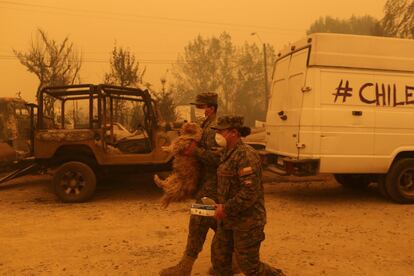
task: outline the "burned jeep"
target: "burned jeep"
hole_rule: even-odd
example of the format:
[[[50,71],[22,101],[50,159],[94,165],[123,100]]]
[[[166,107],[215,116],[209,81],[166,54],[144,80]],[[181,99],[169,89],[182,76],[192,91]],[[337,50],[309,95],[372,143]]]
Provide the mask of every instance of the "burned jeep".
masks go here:
[[[98,180],[106,174],[114,172],[142,172],[166,170],[171,163],[172,155],[163,151],[162,146],[168,145],[172,139],[177,136],[177,132],[161,126],[155,103],[147,90],[106,85],[89,85],[46,87],[40,91],[37,115],[37,126],[33,136],[33,156],[36,164],[53,170],[53,186],[58,197],[65,202],[82,202],[87,200],[93,195]]]

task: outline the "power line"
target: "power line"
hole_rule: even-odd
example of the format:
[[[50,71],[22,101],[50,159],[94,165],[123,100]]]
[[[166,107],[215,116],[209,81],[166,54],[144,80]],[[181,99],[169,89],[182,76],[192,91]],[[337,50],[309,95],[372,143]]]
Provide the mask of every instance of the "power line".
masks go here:
[[[169,64],[170,65],[195,64],[199,64],[200,62],[177,61],[169,60],[156,60],[142,59],[138,59],[137,62],[141,64],[163,65]],[[109,64],[110,62],[109,60],[95,59],[82,59],[81,62],[90,63],[98,63]],[[13,60],[19,60],[14,56],[0,55],[0,61]],[[236,65],[228,67],[233,69],[235,68],[242,67],[238,64],[237,64],[236,60],[229,60],[235,64]]]
[[[188,63],[186,62],[179,62],[171,60],[159,60],[141,59],[137,59],[137,62],[145,64],[175,64]],[[109,60],[97,59],[83,59],[80,61],[84,62],[89,63],[109,63]],[[17,60],[17,57],[14,56],[0,55],[0,60]]]
[[[139,59],[135,60],[139,63],[146,64],[184,64],[197,63],[195,62],[187,62],[185,61],[181,62],[173,60],[169,60],[145,59]],[[88,63],[104,63],[108,64],[110,62],[109,60],[99,59],[83,59],[80,61]],[[16,56],[8,55],[0,55],[0,60],[18,60]]]
[[[54,16],[57,15],[63,15],[80,17],[85,18],[85,15],[88,19],[92,19],[91,15],[79,14],[68,12],[70,13],[59,11],[54,12],[50,11],[36,10],[35,12],[39,13],[50,14]],[[128,18],[109,16],[101,16],[98,18],[109,20],[120,22],[120,21],[127,22],[146,22],[146,19],[134,18]],[[277,33],[278,36],[291,36],[291,31],[276,31],[267,29],[262,29],[260,33]],[[26,9],[18,7],[19,8],[9,7],[5,7],[6,9],[18,11],[23,11],[32,13],[35,11],[32,9]],[[247,27],[243,28],[239,27],[231,27],[232,30],[236,30],[240,31],[245,32]],[[210,28],[213,28],[223,30],[223,26],[217,25],[210,25]],[[190,28],[199,28],[195,24],[191,25],[186,24],[185,27]],[[155,20],[152,24],[166,24],[159,21]],[[174,22],[180,24],[184,24],[186,23],[180,22]],[[298,33],[300,31],[292,31]],[[249,28],[249,32],[252,30]],[[2,4],[0,2],[0,7]],[[303,33],[302,31],[299,33]],[[97,18],[99,17],[94,17]]]
[[[81,50],[82,54],[95,55],[112,55],[112,50],[104,51],[106,50],[97,50],[87,51]],[[173,51],[140,51],[137,53],[142,54],[158,54],[156,55],[165,54],[177,54],[177,52]],[[8,49],[4,48],[0,48],[0,56],[3,54],[9,54],[13,52],[13,48]]]
[[[303,33],[303,30],[295,29],[283,28],[272,26],[261,25],[239,24],[224,22],[218,22],[202,20],[198,20],[182,18],[165,17],[157,16],[152,16],[139,14],[112,12],[93,10],[66,8],[59,7],[46,5],[24,3],[12,1],[6,1],[0,0],[0,4],[3,4],[15,6],[19,6],[35,8],[50,9],[62,11],[71,12],[83,13],[116,16],[122,16],[155,20],[179,22],[198,24],[211,25],[228,26],[230,27],[263,29],[275,31],[294,32]]]

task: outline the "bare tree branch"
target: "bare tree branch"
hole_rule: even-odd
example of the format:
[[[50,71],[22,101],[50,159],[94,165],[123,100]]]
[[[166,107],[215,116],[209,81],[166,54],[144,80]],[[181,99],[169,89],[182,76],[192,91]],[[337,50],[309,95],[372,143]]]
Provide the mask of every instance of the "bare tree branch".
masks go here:
[[[384,17],[381,22],[388,36],[392,36],[404,38],[414,38],[414,0],[387,0],[385,7],[385,13]]]
[[[77,78],[78,80],[82,62],[82,56],[74,49],[74,45],[70,42],[68,37],[64,38],[62,42],[59,43],[49,37],[45,31],[41,29],[38,29],[36,38],[31,40],[29,48],[26,52],[13,50],[14,53],[22,65],[26,67],[28,71],[36,75],[39,80],[37,95],[36,95],[38,99],[38,94],[43,87],[53,85],[60,85],[73,84]]]

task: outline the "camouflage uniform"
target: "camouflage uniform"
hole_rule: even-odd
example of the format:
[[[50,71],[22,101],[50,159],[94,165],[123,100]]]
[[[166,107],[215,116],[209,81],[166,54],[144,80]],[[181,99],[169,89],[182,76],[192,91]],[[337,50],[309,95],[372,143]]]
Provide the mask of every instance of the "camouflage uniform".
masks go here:
[[[261,163],[258,155],[253,148],[245,144],[240,140],[233,148],[227,149],[223,152],[217,172],[217,184],[218,202],[224,205],[224,210],[226,217],[219,223],[217,231],[212,243],[212,254],[211,258],[216,275],[233,275],[232,268],[232,253],[234,249],[239,267],[245,275],[282,275],[280,270],[275,269],[266,264],[260,262],[259,253],[261,243],[265,238],[264,231],[264,227],[266,223],[266,213],[264,201],[264,192],[261,180]],[[219,118],[217,129],[235,128],[243,126],[243,118],[238,116],[231,117],[228,116]]]
[[[205,119],[201,126],[203,130],[203,134],[198,146],[194,151],[194,155],[198,158],[202,165],[200,169],[202,173],[200,177],[199,186],[196,196],[196,201],[200,203],[202,197],[209,197],[216,201],[217,199],[216,174],[217,165],[219,160],[219,155],[211,151],[216,147],[215,136],[215,131],[211,127],[216,125],[216,116],[212,115]],[[167,276],[177,275],[182,276],[190,276],[193,264],[201,251],[206,238],[207,233],[210,228],[216,231],[217,221],[213,218],[196,216],[192,215],[190,218],[186,249],[182,258],[177,265],[161,270],[160,275]],[[217,94],[213,93],[202,93],[197,96],[195,105],[210,105],[217,104]]]
[[[201,204],[201,197],[208,197],[216,201],[217,201],[217,195],[216,176],[217,164],[220,156],[215,154],[211,151],[217,146],[215,140],[215,130],[210,128],[216,124],[216,116],[214,115],[206,119],[201,125],[203,129],[203,134],[198,148],[195,149],[194,154],[201,163],[201,169],[202,173],[199,182],[200,186],[196,194],[196,202]],[[189,231],[187,239],[187,244],[185,254],[191,257],[196,258],[201,251],[206,238],[207,233],[210,228],[216,230],[217,223],[214,218],[191,215],[189,225]]]

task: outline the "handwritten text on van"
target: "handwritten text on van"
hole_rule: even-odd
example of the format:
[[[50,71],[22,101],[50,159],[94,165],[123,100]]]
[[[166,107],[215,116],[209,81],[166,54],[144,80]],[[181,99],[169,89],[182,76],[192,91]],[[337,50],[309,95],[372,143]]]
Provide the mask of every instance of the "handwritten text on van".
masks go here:
[[[402,95],[397,94],[397,86],[394,84],[377,83],[367,82],[358,87],[358,93],[360,101],[366,104],[374,104],[378,106],[391,106],[393,107],[407,105],[414,105],[414,86],[405,85],[405,93]],[[342,97],[342,103],[346,103],[347,99],[353,97],[353,92],[354,90],[351,86],[349,80],[341,80],[337,88],[336,87],[336,92],[332,93],[335,97],[334,102],[335,103]]]

